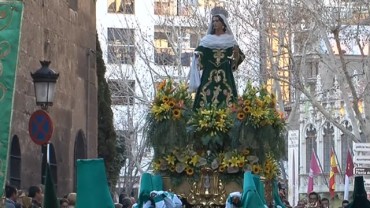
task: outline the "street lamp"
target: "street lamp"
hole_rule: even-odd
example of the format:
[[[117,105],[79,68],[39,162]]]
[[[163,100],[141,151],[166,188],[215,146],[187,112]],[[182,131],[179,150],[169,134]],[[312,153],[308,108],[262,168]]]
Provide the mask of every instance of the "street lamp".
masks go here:
[[[49,67],[50,61],[40,61],[42,67],[35,72],[30,74],[33,79],[34,86],[35,90],[36,100],[36,105],[40,105],[43,110],[47,110],[48,106],[52,106],[54,97],[55,87],[56,82],[59,76],[59,73],[57,73],[51,69]]]

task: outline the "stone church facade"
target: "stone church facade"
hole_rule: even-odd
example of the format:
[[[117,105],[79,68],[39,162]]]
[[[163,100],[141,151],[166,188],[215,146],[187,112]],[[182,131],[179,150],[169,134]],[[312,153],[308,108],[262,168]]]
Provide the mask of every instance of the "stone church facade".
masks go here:
[[[34,72],[41,67],[39,60],[51,60],[50,68],[60,74],[56,86],[54,105],[48,108],[48,112],[52,119],[54,126],[54,131],[51,139],[50,152],[50,159],[52,175],[56,184],[58,197],[62,196],[75,190],[76,159],[97,157],[97,87],[95,50],[96,46],[96,28],[95,1],[67,0],[50,1],[44,0],[34,0],[32,1],[24,1],[24,8],[16,82],[14,100],[13,117],[9,150],[8,171],[7,179],[9,183],[14,185],[21,189],[27,190],[29,186],[43,184],[46,159],[46,148],[35,144],[30,138],[28,131],[28,124],[31,114],[41,108],[36,103],[33,83],[30,74]]]

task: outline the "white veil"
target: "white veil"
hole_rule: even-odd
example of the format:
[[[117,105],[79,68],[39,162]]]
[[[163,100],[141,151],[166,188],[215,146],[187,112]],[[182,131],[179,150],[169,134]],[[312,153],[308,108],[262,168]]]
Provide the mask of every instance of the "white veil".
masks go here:
[[[231,28],[227,20],[228,15],[227,11],[222,8],[218,7],[217,7],[213,9],[212,9],[211,13],[212,15],[209,22],[206,36],[203,37],[200,41],[200,46],[201,46],[213,49],[224,49],[232,47],[236,45],[237,45],[237,43],[231,30]],[[225,34],[219,36],[211,34],[213,29],[213,26],[212,17],[216,15],[217,15],[222,18],[222,19],[226,26],[226,29]]]

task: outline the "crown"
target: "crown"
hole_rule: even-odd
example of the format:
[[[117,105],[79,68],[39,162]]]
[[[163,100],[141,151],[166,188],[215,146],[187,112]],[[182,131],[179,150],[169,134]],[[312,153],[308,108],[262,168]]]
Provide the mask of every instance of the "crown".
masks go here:
[[[223,15],[227,18],[228,18],[228,12],[222,7],[217,6],[219,7],[214,7],[211,11],[211,15],[213,16],[218,14],[222,14]]]

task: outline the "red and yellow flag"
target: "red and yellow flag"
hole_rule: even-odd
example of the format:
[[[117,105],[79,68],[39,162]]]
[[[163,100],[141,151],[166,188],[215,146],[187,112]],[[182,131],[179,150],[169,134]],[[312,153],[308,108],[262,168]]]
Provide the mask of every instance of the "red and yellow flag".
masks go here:
[[[333,148],[331,149],[330,162],[330,167],[331,165],[330,173],[329,186],[329,190],[331,198],[334,198],[335,194],[335,174],[338,173],[337,163]]]

